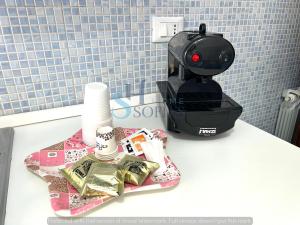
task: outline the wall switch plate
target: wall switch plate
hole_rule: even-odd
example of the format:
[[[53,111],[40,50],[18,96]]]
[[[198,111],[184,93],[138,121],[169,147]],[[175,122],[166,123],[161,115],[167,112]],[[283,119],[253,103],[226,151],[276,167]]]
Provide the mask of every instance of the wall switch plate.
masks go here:
[[[152,42],[167,42],[175,35],[181,31],[183,31],[183,17],[152,17]]]

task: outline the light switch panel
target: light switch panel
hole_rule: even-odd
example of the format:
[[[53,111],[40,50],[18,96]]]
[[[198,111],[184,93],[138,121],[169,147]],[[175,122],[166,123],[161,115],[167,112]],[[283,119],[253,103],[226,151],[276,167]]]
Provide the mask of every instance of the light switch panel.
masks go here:
[[[152,42],[168,42],[172,37],[178,33],[183,30],[183,17],[152,17]]]

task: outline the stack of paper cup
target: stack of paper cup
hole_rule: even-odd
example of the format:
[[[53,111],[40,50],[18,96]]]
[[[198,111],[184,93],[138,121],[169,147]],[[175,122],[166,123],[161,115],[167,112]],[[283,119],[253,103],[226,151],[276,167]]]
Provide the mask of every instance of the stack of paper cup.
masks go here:
[[[96,141],[95,156],[100,160],[111,160],[115,158],[118,154],[118,147],[115,138],[115,136],[113,128],[109,126],[104,126],[106,127],[101,127],[97,129],[96,134]]]
[[[85,92],[83,109],[82,122],[82,131],[83,141],[88,145],[94,147],[96,144],[96,128],[104,126],[112,126],[112,118],[110,108],[110,96],[108,88],[104,83],[94,82],[95,83],[90,83],[85,86]]]

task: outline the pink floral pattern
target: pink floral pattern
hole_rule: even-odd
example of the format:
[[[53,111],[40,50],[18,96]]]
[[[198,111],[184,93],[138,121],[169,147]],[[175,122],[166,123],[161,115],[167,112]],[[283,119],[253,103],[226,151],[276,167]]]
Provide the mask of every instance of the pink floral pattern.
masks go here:
[[[87,212],[111,200],[115,199],[115,197],[106,196],[94,197],[89,198],[80,196],[76,189],[66,181],[64,177],[60,174],[59,169],[71,166],[75,162],[86,155],[94,152],[94,149],[84,144],[82,140],[82,134],[80,130],[68,139],[64,141],[51,146],[34,153],[26,157],[25,162],[26,167],[32,172],[43,178],[47,182],[48,186],[50,202],[53,210],[59,216],[77,216]],[[149,176],[141,187],[135,186],[128,184],[125,185],[125,193],[150,190],[171,187],[177,185],[180,180],[180,174],[177,168],[170,158],[166,156],[165,160],[168,170],[163,174],[159,176]],[[117,143],[124,137],[131,135],[139,129],[121,128],[115,128]],[[164,146],[166,146],[167,137],[165,132],[160,129],[151,130],[156,137],[161,139],[164,143]],[[122,153],[122,147],[118,146],[118,151]]]

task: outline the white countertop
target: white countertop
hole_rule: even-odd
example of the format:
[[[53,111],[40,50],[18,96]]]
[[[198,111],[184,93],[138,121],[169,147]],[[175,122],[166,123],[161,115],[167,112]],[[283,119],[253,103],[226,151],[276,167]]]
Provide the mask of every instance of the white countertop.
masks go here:
[[[282,224],[287,225],[300,223],[300,149],[238,119],[234,128],[228,132],[215,137],[205,138],[195,138],[169,133],[167,148],[167,152],[178,167],[182,175],[181,182],[177,187],[166,190],[126,195],[99,208],[88,215],[93,217],[108,216],[187,216],[216,217],[239,216],[253,217],[254,224]],[[26,169],[23,162],[26,156],[33,152],[68,138],[81,127],[80,117],[65,119],[24,126],[16,128],[11,166],[11,171],[7,203],[6,225],[37,224],[42,225],[47,223],[47,218],[55,215],[52,211],[48,197],[48,191],[46,183]],[[164,128],[160,118],[153,116],[149,118],[132,118],[114,120],[115,126],[132,127]]]

